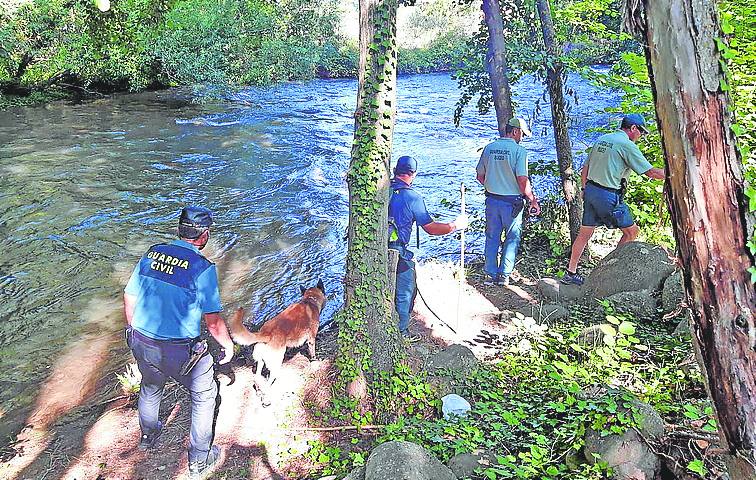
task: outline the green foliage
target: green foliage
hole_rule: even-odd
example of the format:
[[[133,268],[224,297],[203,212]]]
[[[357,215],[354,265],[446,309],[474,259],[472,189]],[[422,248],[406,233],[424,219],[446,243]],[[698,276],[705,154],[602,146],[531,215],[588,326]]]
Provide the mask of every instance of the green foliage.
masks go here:
[[[140,391],[141,379],[141,374],[139,371],[136,363],[131,363],[126,366],[125,371],[121,374],[115,374],[121,387],[122,392],[126,395],[131,396],[137,395]]]
[[[400,49],[399,54],[399,73],[423,73],[443,71],[449,71],[455,68],[460,64],[462,55],[465,47],[466,37],[456,32],[449,32],[435,39],[425,48]]]
[[[495,462],[481,472],[487,479],[605,479],[606,467],[601,464],[589,465],[579,459],[586,430],[590,427],[603,435],[620,433],[639,424],[643,420],[634,403],[634,396],[651,403],[657,410],[676,415],[683,395],[695,385],[700,386],[700,377],[687,374],[678,367],[690,347],[670,341],[666,334],[656,334],[657,327],[644,327],[617,313],[607,304],[606,322],[591,340],[582,335],[578,319],[571,319],[571,325],[549,329],[522,315],[512,320],[518,330],[517,343],[494,365],[483,369],[466,379],[460,394],[471,401],[473,408],[466,418],[424,420],[403,418],[388,426],[379,441],[402,439],[422,444],[443,461],[458,453],[466,453],[481,449],[495,454]]]

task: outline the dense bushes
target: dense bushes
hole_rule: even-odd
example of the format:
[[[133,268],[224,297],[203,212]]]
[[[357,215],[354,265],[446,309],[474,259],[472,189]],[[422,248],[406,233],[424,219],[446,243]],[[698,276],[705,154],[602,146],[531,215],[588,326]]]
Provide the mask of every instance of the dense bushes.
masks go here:
[[[153,86],[183,85],[201,83],[243,85],[258,85],[290,80],[302,80],[317,77],[356,77],[358,58],[357,46],[338,36],[338,1],[297,0],[113,0],[109,12],[99,12],[92,0],[34,0],[17,3],[0,11],[0,93],[27,94],[58,89],[88,91],[140,90]],[[414,73],[447,69],[456,62],[455,55],[464,41],[461,35],[448,34],[440,37],[425,49],[403,50],[400,71]]]

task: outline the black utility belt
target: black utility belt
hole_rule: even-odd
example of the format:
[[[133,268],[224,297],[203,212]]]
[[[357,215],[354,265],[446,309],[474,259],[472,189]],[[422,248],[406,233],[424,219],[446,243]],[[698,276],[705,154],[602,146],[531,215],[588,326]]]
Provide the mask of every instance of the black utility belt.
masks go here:
[[[601,189],[612,192],[616,194],[619,194],[623,192],[622,188],[619,189],[607,187],[600,184],[591,180],[587,180],[587,182],[586,183]]]
[[[135,334],[142,342],[153,345],[162,345],[166,344],[190,346],[197,342],[200,338],[198,337],[194,338],[182,339],[154,339],[142,333],[135,329],[133,329],[133,334]]]
[[[492,193],[486,190],[485,195],[485,196],[500,200],[502,200],[512,202],[522,201],[524,196],[520,195],[501,195]]]

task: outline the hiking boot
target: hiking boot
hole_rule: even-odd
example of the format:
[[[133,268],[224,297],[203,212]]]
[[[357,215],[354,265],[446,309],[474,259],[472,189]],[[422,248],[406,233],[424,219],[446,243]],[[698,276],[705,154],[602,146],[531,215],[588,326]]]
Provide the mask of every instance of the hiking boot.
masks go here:
[[[158,438],[162,431],[163,424],[158,421],[156,428],[151,431],[147,433],[142,434],[138,448],[141,450],[148,450],[153,448],[157,442]]]
[[[189,473],[188,478],[192,480],[198,480],[206,478],[210,474],[211,474],[215,466],[217,466],[221,452],[218,446],[213,445],[211,448],[205,461],[197,461],[189,463]]]
[[[498,286],[509,286],[511,282],[511,280],[510,276],[506,276],[504,277],[500,277],[496,284]]]
[[[584,280],[582,276],[576,273],[571,273],[567,270],[561,279],[561,283],[566,285],[570,285],[570,284],[579,286],[583,284]]]
[[[493,276],[489,276],[483,281],[483,285],[490,286],[496,286],[500,285],[500,280],[498,276],[492,277]]]

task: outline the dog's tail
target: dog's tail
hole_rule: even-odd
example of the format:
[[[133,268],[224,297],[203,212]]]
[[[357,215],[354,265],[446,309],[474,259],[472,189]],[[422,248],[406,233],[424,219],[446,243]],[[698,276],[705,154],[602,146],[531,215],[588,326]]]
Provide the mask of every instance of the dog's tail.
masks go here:
[[[243,317],[243,309],[239,307],[229,321],[229,328],[231,336],[236,343],[242,345],[250,345],[262,342],[266,342],[270,340],[269,335],[258,333],[260,332],[251,332],[244,326],[242,321]]]

